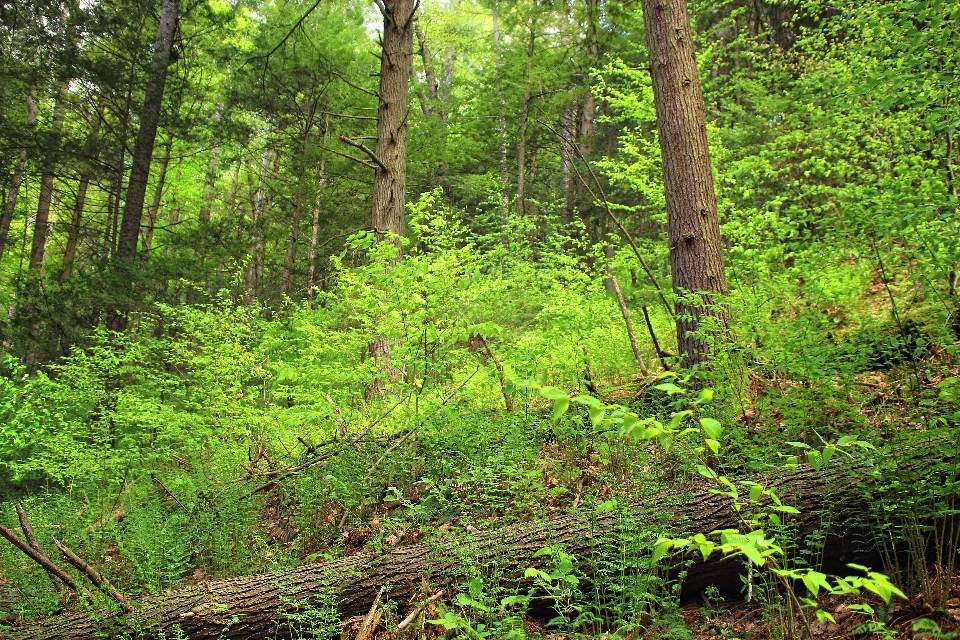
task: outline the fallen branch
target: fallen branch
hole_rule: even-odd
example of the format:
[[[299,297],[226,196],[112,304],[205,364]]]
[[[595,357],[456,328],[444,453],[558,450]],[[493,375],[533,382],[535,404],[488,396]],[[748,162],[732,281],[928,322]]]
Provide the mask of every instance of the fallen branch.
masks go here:
[[[0,525],[0,534],[25,554],[36,562],[48,572],[48,574],[54,575],[76,593],[81,593],[80,587],[75,582],[71,576],[51,562],[42,551],[33,549],[32,547],[23,541],[11,531],[2,525]]]
[[[59,541],[53,538],[54,543],[70,564],[87,575],[93,584],[102,592],[116,601],[125,613],[132,613],[133,609],[122,595],[113,587],[111,583]]]
[[[26,512],[18,501],[15,506],[24,536],[25,536],[30,547],[39,554],[45,556],[45,554],[40,546],[27,517]],[[50,573],[48,570],[48,575],[58,593],[62,593],[63,589],[63,583],[56,573]]]

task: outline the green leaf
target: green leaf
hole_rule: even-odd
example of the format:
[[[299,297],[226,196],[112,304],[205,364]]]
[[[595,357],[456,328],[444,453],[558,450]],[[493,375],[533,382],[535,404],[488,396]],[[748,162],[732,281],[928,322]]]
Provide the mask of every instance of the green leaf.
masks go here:
[[[680,387],[672,383],[662,383],[654,386],[655,389],[663,391],[667,393],[671,396],[675,394],[684,394],[687,392]]]
[[[715,440],[709,438],[704,440],[704,441],[714,454],[719,454],[720,443]]]
[[[675,542],[671,539],[659,538],[655,544],[652,555],[652,562],[655,563],[668,552]]]
[[[712,418],[701,418],[700,420],[701,426],[704,432],[708,437],[716,440],[720,439],[722,432],[722,426],[720,422]]]
[[[561,389],[554,387],[548,386],[542,388],[540,391],[540,395],[545,398],[551,400],[555,400],[563,398],[569,399],[569,394]]]
[[[698,473],[704,477],[712,480],[716,480],[718,476],[716,472],[712,469],[703,465],[697,465],[697,469]]]
[[[553,404],[553,411],[552,420],[555,422],[559,420],[568,409],[570,402],[570,398],[565,396],[563,397],[554,399]]]
[[[749,497],[751,502],[757,502],[760,498],[763,492],[763,486],[759,484],[754,484],[756,485],[751,486]]]

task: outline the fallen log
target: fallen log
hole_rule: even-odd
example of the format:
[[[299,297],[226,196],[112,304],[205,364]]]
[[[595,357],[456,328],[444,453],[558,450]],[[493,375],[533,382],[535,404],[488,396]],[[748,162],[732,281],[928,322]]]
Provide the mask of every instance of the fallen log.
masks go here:
[[[495,575],[504,584],[524,593],[531,583],[523,578],[526,567],[543,567],[545,558],[534,554],[543,547],[558,544],[578,558],[578,567],[588,575],[591,561],[620,552],[625,536],[648,535],[651,543],[666,530],[681,536],[739,526],[728,498],[703,488],[654,494],[611,513],[580,512],[538,522],[477,533],[462,539],[446,539],[393,549],[382,553],[370,552],[332,562],[305,565],[292,570],[209,582],[179,589],[132,603],[133,613],[109,612],[67,614],[9,629],[5,637],[18,640],[71,639],[118,636],[144,638],[187,637],[196,640],[211,638],[283,638],[295,636],[305,608],[336,607],[341,617],[364,615],[385,585],[385,598],[399,601],[401,616],[422,581],[451,592],[457,585],[477,575]],[[869,526],[872,511],[863,493],[884,476],[871,465],[836,463],[818,472],[805,465],[793,472],[781,471],[757,479],[777,488],[779,497],[802,512],[792,518],[802,534],[832,523],[834,535],[847,533],[851,522]],[[713,559],[688,566],[685,584],[699,590],[715,580],[737,576],[744,569],[741,561],[724,562]],[[903,483],[929,476],[928,470],[952,455],[943,452],[896,463],[897,478]]]

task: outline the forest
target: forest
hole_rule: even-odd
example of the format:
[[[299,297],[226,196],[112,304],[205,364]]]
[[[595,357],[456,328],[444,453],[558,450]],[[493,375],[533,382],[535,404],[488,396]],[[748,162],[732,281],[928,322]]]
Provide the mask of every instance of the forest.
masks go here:
[[[960,4],[945,0],[29,0],[1,0],[0,10],[0,392],[0,638],[339,638],[345,640],[957,638],[960,633],[960,218],[960,79]]]

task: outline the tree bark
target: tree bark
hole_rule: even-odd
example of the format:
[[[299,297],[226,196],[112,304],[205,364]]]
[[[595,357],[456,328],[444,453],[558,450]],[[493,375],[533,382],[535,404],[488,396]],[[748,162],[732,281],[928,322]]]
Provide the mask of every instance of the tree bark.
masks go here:
[[[705,112],[695,57],[695,47],[685,0],[642,0],[643,11],[663,165],[671,261],[674,290],[681,298],[676,309],[678,348],[683,357],[682,366],[689,367],[709,360],[709,343],[694,334],[701,330],[701,320],[707,315],[714,316],[723,327],[726,321],[726,312],[715,307],[711,294],[727,293],[717,208],[707,140]],[[689,298],[700,294],[703,300],[697,301]]]
[[[652,495],[611,513],[577,512],[551,519],[482,532],[469,537],[397,548],[384,553],[369,552],[328,563],[310,564],[282,572],[215,581],[145,598],[135,605],[135,614],[109,612],[68,614],[13,629],[7,636],[12,640],[70,639],[91,638],[98,632],[116,637],[124,633],[141,638],[171,637],[178,632],[194,640],[210,638],[297,638],[295,616],[299,607],[335,602],[342,617],[366,613],[383,585],[389,585],[388,598],[405,602],[424,579],[434,585],[457,584],[479,573],[497,573],[503,587],[525,591],[531,582],[523,578],[526,567],[544,567],[544,557],[535,555],[542,547],[559,544],[577,558],[577,567],[589,577],[594,562],[607,565],[630,545],[633,568],[661,533],[688,535],[741,527],[729,499],[702,488],[694,491],[683,489]],[[780,471],[753,479],[776,489],[783,502],[802,511],[789,519],[797,526],[798,538],[830,523],[830,534],[849,541],[876,524],[868,490],[894,472],[901,481],[943,482],[944,478],[930,478],[929,469],[952,457],[952,448],[947,452],[923,455],[917,451],[910,461],[881,460],[887,473],[871,473],[871,465],[833,463],[818,472],[805,465],[794,472]],[[743,561],[722,562],[716,554],[705,564],[696,553],[683,583],[686,593],[697,594],[711,584],[738,584]],[[853,561],[850,546],[826,545],[827,552],[846,553],[845,562]],[[745,483],[740,494],[750,493]]]
[[[414,25],[417,3],[413,0],[386,0],[379,4],[383,19],[383,25],[376,149],[376,162],[373,192],[372,227],[378,239],[383,240],[389,232],[401,237],[405,232],[405,210],[407,124],[409,79],[412,66]],[[399,251],[400,244],[396,242]]]
[[[156,42],[153,47],[153,58],[146,86],[138,133],[135,145],[116,249],[116,257],[120,265],[121,277],[128,285],[132,280],[131,263],[136,254],[151,163],[159,122],[166,79],[178,17],[178,0],[163,0]],[[126,326],[126,318],[114,309],[108,321],[108,327],[115,331],[123,331]]]
[[[0,214],[0,258],[1,260],[8,240],[10,226],[15,213],[21,185],[23,181],[27,157],[27,149],[25,144],[20,150],[7,193],[3,210]],[[36,122],[38,114],[38,108],[33,97],[29,95],[26,99],[27,113],[26,127],[32,130]]]
[[[218,173],[218,165],[220,149],[220,142],[216,132],[211,142],[211,146],[205,180],[204,200],[199,213],[199,221],[202,223],[208,223],[211,218],[212,205],[215,195],[215,190]],[[214,118],[214,127],[218,128],[221,120],[223,105],[218,103],[215,111]]]

